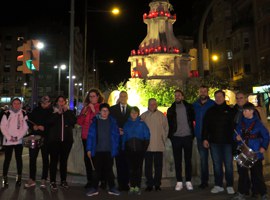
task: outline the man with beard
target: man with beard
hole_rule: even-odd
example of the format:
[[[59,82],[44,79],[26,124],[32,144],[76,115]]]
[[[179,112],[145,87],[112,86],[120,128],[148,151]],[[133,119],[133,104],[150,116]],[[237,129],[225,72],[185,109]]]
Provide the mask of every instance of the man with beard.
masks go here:
[[[202,135],[203,119],[205,114],[208,109],[214,105],[214,101],[209,98],[208,93],[208,87],[203,85],[199,87],[199,98],[193,103],[193,107],[195,112],[195,135],[197,142],[197,146],[200,157],[200,167],[201,179],[201,183],[198,188],[205,189],[207,186],[208,188],[209,172],[208,160],[209,154],[209,150],[203,146]]]
[[[185,172],[185,176],[186,186],[187,190],[194,190],[191,182],[192,162],[191,164],[193,138],[194,132],[193,128],[194,114],[193,106],[184,100],[184,93],[180,90],[175,90],[175,101],[167,111],[167,116],[169,127],[169,133],[168,137],[170,138],[172,145],[174,161],[175,161],[175,168],[177,183],[175,187],[175,191],[179,191],[183,189],[182,165],[182,152],[184,149]]]

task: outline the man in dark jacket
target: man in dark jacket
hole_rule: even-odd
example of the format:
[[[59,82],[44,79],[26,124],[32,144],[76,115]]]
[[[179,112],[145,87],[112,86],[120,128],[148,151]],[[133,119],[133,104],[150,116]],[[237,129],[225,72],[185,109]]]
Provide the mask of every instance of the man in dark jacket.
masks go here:
[[[119,147],[123,146],[122,145],[122,136],[123,132],[122,129],[124,125],[127,121],[130,115],[130,111],[131,107],[127,104],[128,96],[127,92],[125,91],[121,91],[119,95],[119,103],[118,103],[110,108],[110,114],[116,119],[117,123],[118,126],[120,130],[120,134]],[[117,178],[119,189],[119,190],[123,190],[128,191],[129,189],[129,175],[128,164],[126,159],[125,152],[120,147],[119,152],[119,154],[115,157],[117,173]]]
[[[167,111],[167,116],[169,127],[169,136],[168,136],[171,140],[175,165],[175,169],[177,181],[175,188],[176,191],[179,191],[183,189],[182,166],[182,150],[184,150],[185,170],[185,174],[186,186],[188,190],[194,190],[191,182],[192,164],[191,166],[192,149],[193,137],[194,133],[193,129],[194,113],[193,106],[185,101],[184,100],[184,93],[180,90],[175,90],[175,101]]]
[[[195,135],[197,142],[197,146],[200,157],[200,165],[201,183],[199,186],[199,188],[203,189],[207,187],[208,187],[209,173],[208,159],[209,155],[209,149],[203,147],[202,137],[203,119],[206,112],[209,108],[213,106],[215,102],[209,98],[208,93],[208,87],[202,85],[199,89],[199,97],[193,104],[194,109],[195,113]]]
[[[223,184],[223,162],[225,166],[225,176],[227,184],[227,194],[234,194],[233,183],[233,160],[232,153],[233,131],[234,127],[233,120],[233,111],[231,107],[226,104],[225,99],[225,92],[221,90],[215,91],[215,104],[213,107],[209,108],[205,115],[203,127],[203,134],[202,136],[204,148],[210,148],[211,155],[213,163],[215,183],[214,187],[211,191],[211,193],[218,193],[224,191]]]

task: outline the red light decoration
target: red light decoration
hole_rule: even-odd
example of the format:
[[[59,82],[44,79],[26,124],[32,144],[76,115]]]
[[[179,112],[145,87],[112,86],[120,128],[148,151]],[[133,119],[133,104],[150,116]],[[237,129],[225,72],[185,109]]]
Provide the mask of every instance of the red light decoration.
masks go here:
[[[133,69],[131,73],[131,77],[134,78],[142,78],[141,72],[135,69]]]

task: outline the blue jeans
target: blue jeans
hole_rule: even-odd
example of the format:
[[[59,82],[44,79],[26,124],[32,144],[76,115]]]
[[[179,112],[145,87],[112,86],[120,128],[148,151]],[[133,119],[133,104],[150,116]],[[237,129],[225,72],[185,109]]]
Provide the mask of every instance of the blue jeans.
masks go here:
[[[233,185],[233,162],[232,149],[232,145],[230,144],[218,144],[210,143],[210,150],[213,162],[214,174],[215,181],[215,185],[218,186],[223,187],[223,178],[224,174],[223,169],[223,163],[225,167],[225,175],[226,183],[227,187],[232,187]]]
[[[208,184],[209,176],[209,168],[208,161],[209,153],[209,149],[208,149],[204,147],[203,146],[203,141],[199,139],[197,139],[197,146],[200,157],[200,170],[201,180],[201,184]]]

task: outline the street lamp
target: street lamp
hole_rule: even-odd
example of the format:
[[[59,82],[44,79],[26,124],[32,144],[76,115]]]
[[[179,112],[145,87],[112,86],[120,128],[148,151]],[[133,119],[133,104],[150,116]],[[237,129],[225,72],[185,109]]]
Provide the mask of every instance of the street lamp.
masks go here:
[[[82,94],[85,94],[86,90],[86,86],[87,88],[89,85],[89,78],[88,73],[89,75],[88,67],[86,59],[87,59],[87,43],[88,25],[88,12],[104,12],[102,13],[110,12],[111,14],[116,16],[120,14],[120,9],[116,7],[110,10],[88,10],[87,0],[85,0],[85,4],[84,17],[85,17],[84,22],[84,57],[84,68],[83,73],[84,71],[83,81],[83,85]],[[95,83],[95,80],[94,81]]]
[[[60,88],[61,82],[61,70],[65,70],[66,69],[66,65],[64,64],[62,64],[62,66],[61,64],[59,68],[56,64],[54,67],[54,69],[58,69],[58,95],[60,95],[61,91],[61,86]]]
[[[212,54],[211,59],[213,62],[212,72],[214,73],[214,69],[216,66],[216,64],[219,60],[219,55],[215,54]]]

